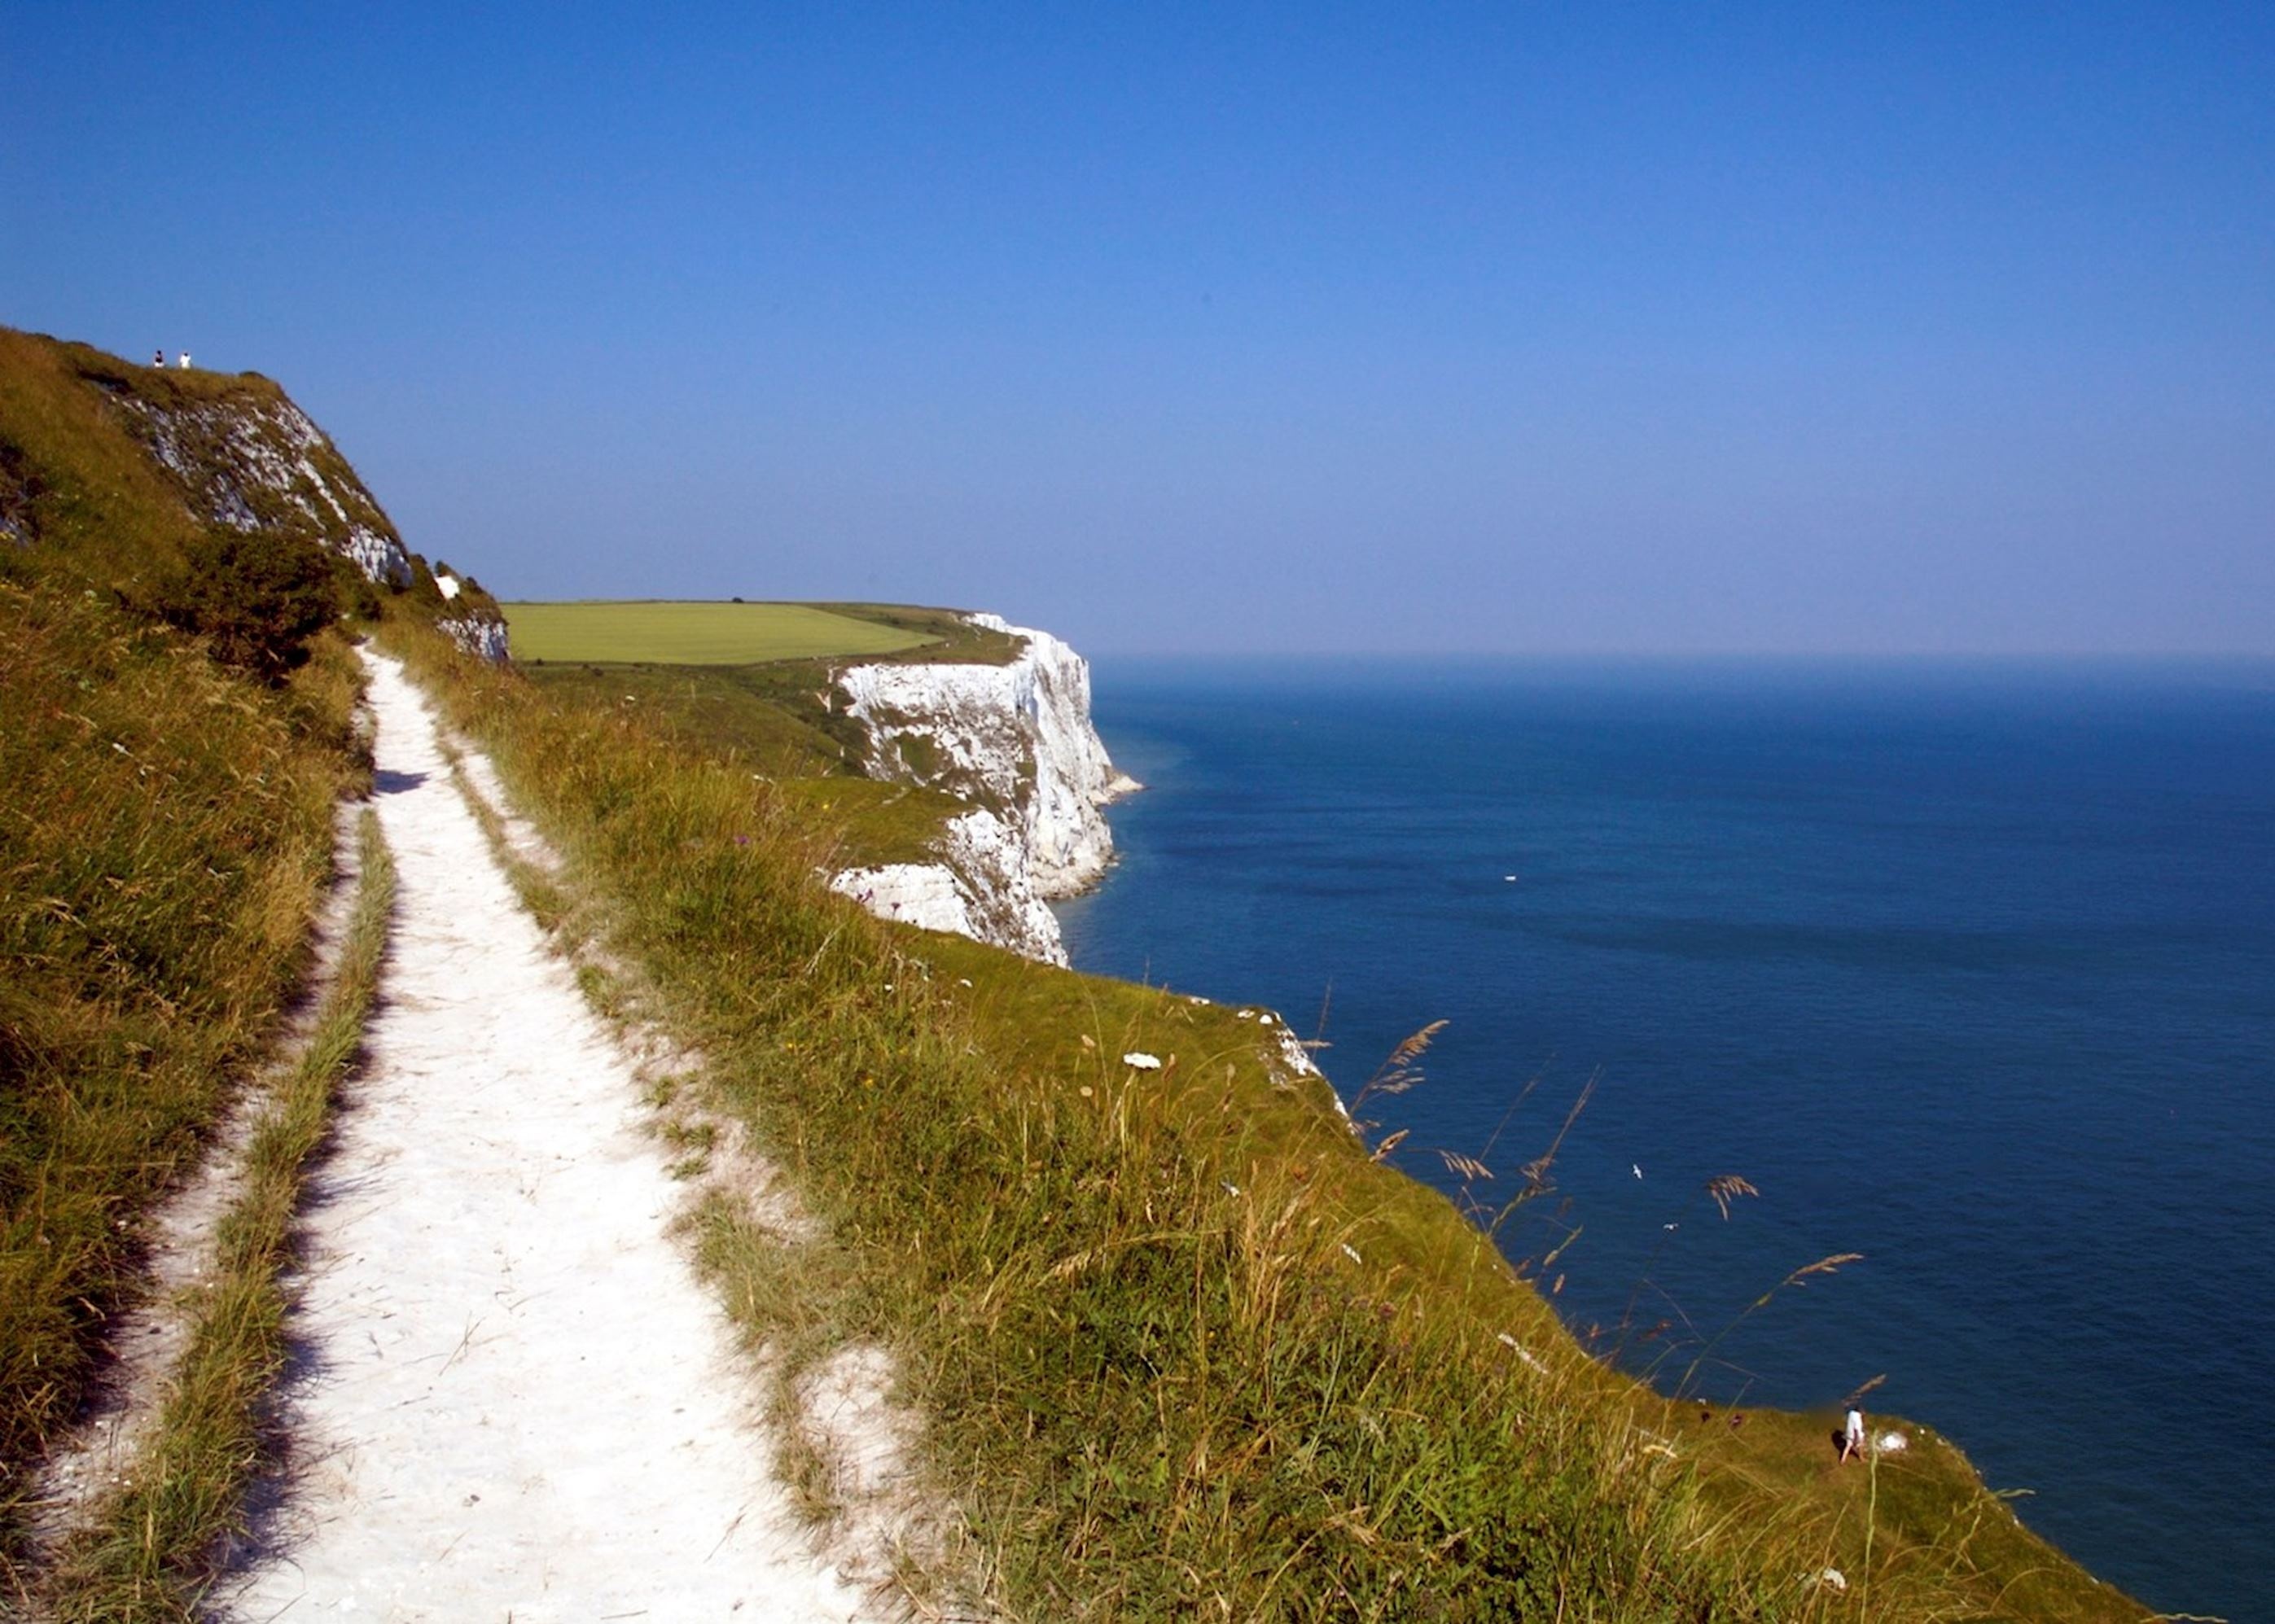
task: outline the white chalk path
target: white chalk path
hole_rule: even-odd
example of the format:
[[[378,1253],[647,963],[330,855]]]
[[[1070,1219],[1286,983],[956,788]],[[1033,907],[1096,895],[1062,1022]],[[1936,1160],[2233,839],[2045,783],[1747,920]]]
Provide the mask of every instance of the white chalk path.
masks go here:
[[[780,1484],[725,1318],[666,1233],[676,1197],[658,1148],[641,1131],[634,1077],[515,897],[449,774],[430,714],[397,662],[371,660],[381,819],[400,872],[398,910],[365,1075],[351,1091],[309,1214],[310,1258],[291,1328],[314,1356],[291,1401],[288,1485],[256,1566],[221,1595],[222,1616],[245,1620],[355,1617],[409,1620],[848,1620],[868,1613],[863,1596],[812,1554]]]

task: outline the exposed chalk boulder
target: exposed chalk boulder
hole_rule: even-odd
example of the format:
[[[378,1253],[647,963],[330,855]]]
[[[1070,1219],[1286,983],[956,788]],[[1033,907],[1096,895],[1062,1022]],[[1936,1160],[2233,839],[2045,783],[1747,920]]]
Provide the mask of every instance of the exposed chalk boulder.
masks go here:
[[[495,662],[504,662],[509,657],[509,628],[503,618],[460,616],[436,619],[435,629],[448,636],[465,652]]]
[[[950,932],[1009,948],[1039,961],[1063,965],[1067,961],[1056,919],[1036,890],[1019,830],[990,810],[977,809],[950,820],[935,843],[942,860],[933,864],[897,864],[846,871],[832,877],[832,887],[879,915],[929,929]]]

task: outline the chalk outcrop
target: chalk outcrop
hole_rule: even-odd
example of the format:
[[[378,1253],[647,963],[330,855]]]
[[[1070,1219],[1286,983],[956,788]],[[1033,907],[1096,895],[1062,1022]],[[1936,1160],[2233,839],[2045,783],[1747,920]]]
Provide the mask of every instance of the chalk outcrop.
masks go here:
[[[881,915],[1001,945],[1045,962],[1064,964],[1065,954],[1047,900],[1077,894],[1101,876],[1112,857],[1112,835],[1101,809],[1138,785],[1115,768],[1091,721],[1088,664],[1059,638],[977,614],[971,623],[1023,639],[1018,653],[1008,662],[900,662],[849,666],[835,676],[849,714],[863,722],[868,743],[864,767],[873,777],[941,789],[971,804],[973,810],[950,820],[935,843],[939,862],[896,864],[840,872],[831,883]]]
[[[435,629],[449,637],[465,653],[495,662],[504,662],[509,657],[509,629],[503,617],[469,614],[441,617],[435,622]]]
[[[397,592],[424,592],[430,580],[443,606],[435,626],[469,653],[496,661],[507,659],[507,629],[492,600],[455,577],[430,575],[329,436],[293,402],[266,380],[246,377],[214,392],[185,395],[167,389],[136,389],[124,372],[87,374],[111,402],[126,430],[174,486],[190,513],[205,525],[247,533],[279,531],[306,536],[347,561],[371,584]],[[20,531],[0,480],[0,524]]]
[[[374,584],[408,587],[415,577],[411,556],[391,523],[322,431],[290,399],[225,398],[168,404],[121,391],[115,395],[155,460],[181,482],[191,511],[210,523],[248,533],[287,523],[313,532],[321,544],[348,559]]]
[[[949,820],[933,843],[941,860],[931,863],[903,863],[845,871],[833,877],[832,886],[881,917],[989,942],[1047,963],[1064,964],[1067,961],[1056,920],[1033,883],[1032,865],[1019,830],[991,810],[977,809]]]

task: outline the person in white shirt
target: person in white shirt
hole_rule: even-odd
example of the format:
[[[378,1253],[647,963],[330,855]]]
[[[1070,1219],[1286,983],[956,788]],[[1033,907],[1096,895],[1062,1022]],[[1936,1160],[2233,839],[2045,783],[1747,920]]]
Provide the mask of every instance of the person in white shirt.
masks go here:
[[[1863,1413],[1856,1406],[1851,1405],[1847,1411],[1840,1459],[1845,1461],[1854,1455],[1861,1455],[1865,1448],[1865,1429]]]

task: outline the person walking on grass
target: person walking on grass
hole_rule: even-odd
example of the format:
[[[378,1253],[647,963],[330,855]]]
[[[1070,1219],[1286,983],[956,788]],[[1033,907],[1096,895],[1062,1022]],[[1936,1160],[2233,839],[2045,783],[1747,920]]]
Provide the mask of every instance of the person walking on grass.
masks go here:
[[[1843,1462],[1853,1456],[1862,1456],[1865,1448],[1865,1429],[1863,1413],[1857,1406],[1851,1404],[1847,1410],[1840,1458]]]

